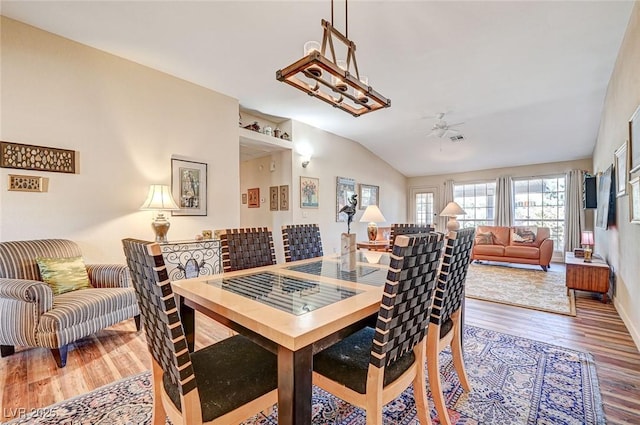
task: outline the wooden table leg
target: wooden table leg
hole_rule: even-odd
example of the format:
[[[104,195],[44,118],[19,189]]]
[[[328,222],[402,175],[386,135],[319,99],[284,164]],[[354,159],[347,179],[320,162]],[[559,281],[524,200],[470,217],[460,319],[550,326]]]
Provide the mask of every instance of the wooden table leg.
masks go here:
[[[183,296],[179,296],[179,307],[180,317],[185,335],[189,352],[194,352],[195,340],[195,312],[193,308],[185,304],[185,300]]]
[[[312,390],[312,375],[313,355],[312,346],[307,346],[295,352],[283,347],[278,347],[278,425],[300,425],[311,424]]]

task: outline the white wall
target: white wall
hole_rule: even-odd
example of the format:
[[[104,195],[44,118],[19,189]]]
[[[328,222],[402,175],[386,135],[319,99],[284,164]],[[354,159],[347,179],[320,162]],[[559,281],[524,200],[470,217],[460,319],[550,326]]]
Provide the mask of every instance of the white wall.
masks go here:
[[[1,17],[1,95],[0,140],[76,150],[79,156],[79,171],[76,175],[0,168],[0,241],[57,237],[73,239],[79,243],[87,261],[124,262],[120,239],[126,237],[152,239],[151,212],[139,210],[151,183],[171,183],[170,155],[175,154],[208,164],[208,217],[171,217],[170,240],[191,239],[202,230],[238,226],[240,214],[238,119],[238,101],[215,92],[15,21]],[[44,176],[50,179],[48,193],[8,192],[7,174],[18,174]]]
[[[608,88],[593,160],[593,169],[599,173],[605,170],[614,162],[614,152],[624,141],[629,139],[628,130],[628,122],[632,114],[640,104],[640,3],[636,1]],[[629,195],[616,198],[616,225],[605,230],[596,228],[595,237],[595,245],[613,268],[616,282],[614,296],[615,306],[628,328],[635,341],[636,346],[640,347],[640,226],[629,222]],[[636,172],[632,177],[637,176],[640,172]]]

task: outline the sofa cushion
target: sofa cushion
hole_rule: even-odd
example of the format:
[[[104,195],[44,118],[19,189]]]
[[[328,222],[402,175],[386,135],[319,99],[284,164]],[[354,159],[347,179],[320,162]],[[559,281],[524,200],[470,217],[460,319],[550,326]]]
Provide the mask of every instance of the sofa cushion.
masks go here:
[[[510,228],[501,226],[478,226],[476,233],[483,233],[492,232],[494,239],[494,244],[506,246],[510,244]]]
[[[532,259],[538,259],[540,254],[539,248],[532,246],[516,245],[511,246],[504,247],[504,255],[507,257],[521,258]]]
[[[54,297],[53,308],[41,316],[38,326],[38,332],[56,332],[98,318],[107,318],[114,312],[124,309],[137,303],[137,299],[133,288],[96,288],[69,292]]]
[[[473,252],[474,256],[482,255],[491,256],[505,256],[505,247],[501,245],[474,245]]]
[[[523,245],[536,246],[537,227],[533,226],[518,226],[512,228],[511,239],[512,244],[518,244]]]
[[[494,243],[494,237],[492,232],[487,232],[483,233],[477,233],[475,236],[475,245],[493,245]]]
[[[83,289],[92,288],[86,268],[82,257],[54,258],[49,258],[37,257],[36,259],[42,279],[46,283],[50,286],[54,295],[59,295],[68,292]]]

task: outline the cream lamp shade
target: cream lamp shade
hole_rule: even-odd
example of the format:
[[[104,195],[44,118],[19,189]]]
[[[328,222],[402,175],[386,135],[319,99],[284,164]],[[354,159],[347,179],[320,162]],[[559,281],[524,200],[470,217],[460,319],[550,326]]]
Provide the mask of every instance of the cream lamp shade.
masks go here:
[[[368,236],[369,241],[375,241],[377,237],[378,228],[377,223],[385,222],[386,220],[377,205],[368,205],[363,215],[360,220],[360,222],[367,222],[368,224],[367,228]]]
[[[164,214],[164,211],[172,210],[176,210],[180,209],[173,199],[168,185],[158,185],[154,184],[149,187],[147,198],[140,208],[142,210],[150,210],[157,211],[157,214],[152,223],[152,227],[156,235],[155,241],[159,243],[166,243],[167,239],[166,236],[169,230],[170,224],[167,218]]]
[[[457,220],[457,216],[467,214],[460,206],[460,205],[455,202],[449,202],[446,206],[440,213],[439,215],[444,217],[448,217],[449,219],[447,223],[447,231],[454,231],[459,229],[460,225]]]

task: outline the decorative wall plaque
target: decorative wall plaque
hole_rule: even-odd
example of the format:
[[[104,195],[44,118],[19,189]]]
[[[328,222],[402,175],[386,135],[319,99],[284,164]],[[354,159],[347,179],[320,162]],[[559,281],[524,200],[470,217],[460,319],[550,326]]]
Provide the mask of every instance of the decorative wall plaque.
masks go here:
[[[11,191],[38,192],[46,192],[48,187],[48,178],[41,177],[37,176],[19,175],[11,175],[10,173],[9,178],[8,190]]]
[[[39,146],[22,144],[2,141],[0,144],[0,167],[21,169],[46,171],[68,173],[75,173],[75,151]]]

